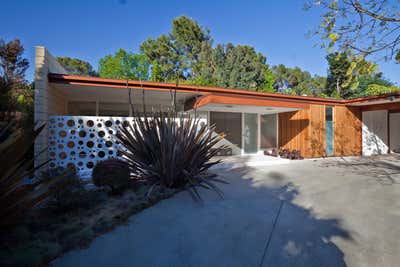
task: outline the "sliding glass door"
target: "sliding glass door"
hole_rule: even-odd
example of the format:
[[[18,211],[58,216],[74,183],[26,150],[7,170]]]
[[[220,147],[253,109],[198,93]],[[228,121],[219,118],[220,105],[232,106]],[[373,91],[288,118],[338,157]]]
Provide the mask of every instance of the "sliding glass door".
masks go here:
[[[256,114],[250,113],[246,113],[244,114],[243,137],[244,149],[244,153],[249,154],[253,154],[258,152],[258,115]]]
[[[261,115],[260,118],[260,130],[261,132],[260,149],[264,150],[267,149],[274,148],[278,147],[277,142],[277,114],[270,114],[266,115]]]

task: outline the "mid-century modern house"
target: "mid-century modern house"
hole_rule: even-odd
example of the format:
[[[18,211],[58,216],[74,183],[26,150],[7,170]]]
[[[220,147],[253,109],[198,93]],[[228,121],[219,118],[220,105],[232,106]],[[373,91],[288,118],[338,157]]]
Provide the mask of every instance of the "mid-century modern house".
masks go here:
[[[238,155],[263,153],[265,149],[276,147],[300,151],[304,158],[382,154],[400,152],[400,94],[394,94],[345,100],[267,93],[253,91],[176,84],[119,80],[69,75],[50,54],[44,47],[36,47],[35,70],[35,120],[40,123],[46,122],[47,126],[37,140],[35,146],[35,153],[40,154],[38,161],[51,160],[50,167],[74,165],[83,176],[88,175],[97,161],[117,156],[118,144],[113,136],[121,123],[132,120],[132,110],[129,99],[137,112],[156,110],[167,111],[171,106],[171,92],[174,92],[176,105],[179,112],[186,114],[195,113],[204,123],[216,125],[216,134],[223,132],[226,136],[223,143],[231,148],[232,154]]]

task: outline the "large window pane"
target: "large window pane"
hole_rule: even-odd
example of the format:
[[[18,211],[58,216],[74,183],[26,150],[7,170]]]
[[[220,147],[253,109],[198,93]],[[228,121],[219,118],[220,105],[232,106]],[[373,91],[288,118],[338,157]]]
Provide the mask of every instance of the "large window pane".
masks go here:
[[[277,115],[275,114],[270,114],[268,115],[262,115],[260,116],[261,128],[261,149],[276,148],[277,146]]]
[[[244,113],[244,152],[247,153],[257,153],[258,151],[258,118],[257,114],[250,114],[246,113],[245,115]]]
[[[241,113],[216,112],[210,112],[210,123],[211,125],[215,124],[217,133],[223,133],[226,135],[225,139],[234,145],[241,148],[241,134],[242,130],[241,123]]]
[[[123,103],[111,103],[99,102],[99,116],[107,116],[124,117],[128,117],[129,115],[129,104]]]
[[[68,115],[79,116],[96,116],[96,102],[73,101],[72,101],[71,100],[68,104]]]
[[[327,157],[328,156],[333,156],[334,154],[334,149],[333,122],[333,108],[329,106],[326,106],[325,111],[325,119],[326,139],[326,149],[325,149]]]

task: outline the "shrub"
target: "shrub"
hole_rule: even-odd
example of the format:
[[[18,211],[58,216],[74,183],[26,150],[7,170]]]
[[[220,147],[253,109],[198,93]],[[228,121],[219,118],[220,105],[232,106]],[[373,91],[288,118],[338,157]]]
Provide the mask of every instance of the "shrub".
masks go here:
[[[79,177],[77,176],[75,168],[69,168],[66,170],[63,168],[55,168],[42,175],[46,177],[52,178],[56,176],[61,176],[62,178],[57,180],[52,187],[59,190],[55,190],[48,202],[48,206],[52,211],[57,212],[64,212],[66,211],[80,208],[85,202],[86,191],[83,183]]]
[[[117,136],[124,148],[120,153],[126,158],[133,175],[137,175],[148,180],[151,185],[147,195],[150,195],[153,189],[158,186],[164,186],[170,188],[184,188],[188,189],[194,199],[199,201],[201,198],[196,187],[201,187],[215,190],[222,198],[222,192],[215,185],[212,181],[225,182],[216,178],[204,176],[205,171],[221,161],[210,162],[210,159],[218,153],[219,149],[223,149],[226,147],[212,148],[224,137],[213,134],[215,127],[209,127],[203,124],[197,119],[180,117],[176,118],[175,113],[170,113],[166,115],[162,113],[156,114],[154,113],[152,117],[144,117],[144,119],[135,117],[133,123],[120,127],[120,131]]]
[[[33,131],[18,128],[13,130],[11,135],[5,136],[8,130],[15,124],[11,122],[0,130],[0,140],[3,140],[0,144],[0,160],[1,164],[0,173],[0,225],[12,226],[23,215],[31,208],[51,197],[52,191],[56,189],[51,186],[61,177],[37,177],[29,179],[35,172],[39,168],[48,162],[45,162],[36,168],[33,167],[33,157],[29,155],[35,139],[44,127],[44,125]]]
[[[92,180],[94,184],[99,187],[109,187],[112,193],[118,193],[122,191],[128,187],[131,182],[130,176],[130,172],[128,164],[124,161],[119,159],[109,159],[102,161],[98,162],[94,168],[92,174]]]

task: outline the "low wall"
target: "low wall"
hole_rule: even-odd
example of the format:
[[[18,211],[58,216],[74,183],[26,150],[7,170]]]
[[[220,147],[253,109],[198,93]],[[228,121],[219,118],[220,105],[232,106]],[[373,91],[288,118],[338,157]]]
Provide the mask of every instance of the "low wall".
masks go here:
[[[98,161],[118,157],[117,152],[123,148],[119,143],[115,135],[120,125],[126,122],[133,123],[133,117],[111,117],[89,116],[50,116],[48,125],[49,131],[48,139],[49,147],[48,149],[50,162],[49,164],[50,168],[75,166],[79,176],[84,179],[90,179],[93,168]],[[207,119],[201,118],[199,122],[207,124]]]

